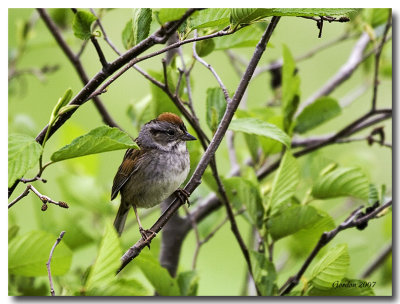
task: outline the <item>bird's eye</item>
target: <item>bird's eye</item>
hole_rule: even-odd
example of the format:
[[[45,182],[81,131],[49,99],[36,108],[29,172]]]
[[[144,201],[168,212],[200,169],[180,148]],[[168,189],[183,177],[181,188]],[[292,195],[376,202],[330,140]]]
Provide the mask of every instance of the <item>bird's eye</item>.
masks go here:
[[[171,129],[169,129],[168,131],[167,129],[167,134],[171,136],[175,135],[175,131]]]

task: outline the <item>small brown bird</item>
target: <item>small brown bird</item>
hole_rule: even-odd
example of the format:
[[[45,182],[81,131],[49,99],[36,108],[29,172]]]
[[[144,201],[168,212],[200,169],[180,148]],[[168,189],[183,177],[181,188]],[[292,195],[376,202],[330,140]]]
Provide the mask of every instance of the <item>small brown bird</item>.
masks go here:
[[[146,230],[142,227],[136,207],[149,208],[159,204],[177,190],[187,177],[190,167],[190,160],[186,145],[186,141],[196,140],[195,137],[189,134],[182,120],[176,115],[172,113],[163,113],[153,120],[145,124],[141,129],[138,136],[135,140],[141,150],[132,149],[128,149],[118,170],[114,179],[112,188],[111,201],[121,192],[121,203],[113,225],[121,236],[130,207],[132,206],[136,216],[142,237],[146,240],[149,234],[155,234],[150,230]]]

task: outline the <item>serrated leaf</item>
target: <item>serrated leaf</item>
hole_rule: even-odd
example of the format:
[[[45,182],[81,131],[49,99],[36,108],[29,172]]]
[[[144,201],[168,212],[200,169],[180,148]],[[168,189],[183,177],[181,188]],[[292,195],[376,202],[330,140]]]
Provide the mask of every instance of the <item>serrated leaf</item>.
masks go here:
[[[309,289],[307,293],[308,296],[374,296],[375,294],[372,288],[368,286],[368,282],[362,280],[350,279],[345,278],[340,281],[335,281],[329,289],[320,289],[314,286]]]
[[[27,135],[21,134],[11,134],[8,138],[8,187],[11,187],[17,179],[22,178],[28,170],[32,168],[38,161],[42,152],[42,146],[32,137]]]
[[[138,149],[137,145],[128,135],[117,128],[113,128],[106,126],[102,126],[92,130],[88,133],[73,140],[70,144],[65,146],[52,154],[51,159],[54,162],[86,155],[99,153],[130,148]]]
[[[378,190],[374,184],[370,184],[369,187],[368,205],[371,206],[377,201],[380,201],[379,196]]]
[[[270,197],[267,208],[267,210],[272,210],[277,208],[284,202],[288,200],[295,194],[297,186],[299,182],[300,178],[300,172],[299,167],[297,161],[289,151],[286,151],[282,159],[273,181],[272,186]]]
[[[312,189],[312,195],[316,198],[322,199],[326,199],[345,196],[350,196],[359,198],[367,201],[369,194],[369,182],[365,174],[359,168],[355,167],[350,167],[348,168],[339,168],[332,171],[321,177],[314,185]]]
[[[233,8],[231,9],[230,22],[234,25],[244,24],[248,24],[250,23],[266,16],[267,9],[259,8]]]
[[[293,206],[285,209],[278,213],[274,215],[267,221],[266,226],[267,230],[274,240],[277,240],[295,233],[302,229],[306,229],[309,228],[322,218],[322,217],[314,207],[307,205],[302,206]]]
[[[114,280],[107,284],[100,287],[94,287],[85,293],[86,296],[151,296],[152,294],[141,282],[135,279],[118,278],[118,280]]]
[[[275,16],[331,16],[346,16],[356,11],[356,9],[352,8],[273,8],[271,9],[264,9],[264,17]]]
[[[264,213],[264,209],[262,204],[261,197],[259,191],[256,186],[249,181],[241,177],[232,177],[230,178],[224,179],[223,183],[226,187],[226,191],[230,200],[236,208],[238,210],[244,205],[250,217],[250,222],[257,227],[261,228]]]
[[[33,277],[40,276],[47,276],[47,271],[46,264],[49,258],[51,250],[58,237],[45,231],[31,231],[23,235],[16,236],[9,244],[8,251],[8,269],[10,274]],[[70,268],[72,257],[72,252],[61,239],[61,241],[55,249],[51,261],[51,271],[53,276],[57,276],[65,274]]]
[[[348,268],[350,259],[347,248],[347,244],[340,244],[335,247],[330,249],[318,262],[313,268],[311,276],[309,280],[312,285],[320,289],[330,289],[335,281],[339,281],[342,280],[346,273]]]
[[[141,41],[148,37],[150,29],[152,18],[152,10],[149,8],[134,8],[133,11],[133,17],[128,20],[122,33],[122,41],[125,49],[129,49],[136,45]]]
[[[96,260],[90,271],[87,281],[86,286],[86,290],[89,292],[98,288],[102,288],[108,286],[115,278],[116,272],[120,265],[120,258],[122,254],[122,249],[121,251],[118,235],[114,228],[111,224],[107,224],[104,235],[101,241]]]
[[[197,271],[187,271],[179,273],[179,274],[177,279],[180,290],[180,295],[183,296],[196,296],[197,294],[198,285],[199,277],[196,272]]]
[[[232,121],[230,125],[229,124],[229,129],[238,132],[242,132],[250,134],[254,134],[262,136],[273,139],[280,142],[286,146],[286,147],[290,147],[291,141],[288,135],[276,126],[256,118],[239,118]]]
[[[277,278],[277,274],[273,263],[268,260],[265,255],[255,251],[250,251],[250,258],[252,266],[253,277],[257,286],[257,287],[261,294],[261,296],[270,296],[274,295],[277,290],[277,287],[275,282]]]
[[[324,96],[319,98],[314,102],[310,105],[306,106],[296,119],[295,132],[304,133],[320,125],[341,114],[341,108],[336,99],[326,96]]]
[[[284,119],[284,132],[291,133],[293,117],[297,109],[298,105],[300,101],[300,79],[296,72],[295,61],[289,49],[286,45],[283,45],[283,56],[282,79],[282,111]]]
[[[226,107],[226,101],[223,93],[220,87],[214,88],[207,88],[206,109],[206,121],[211,131],[215,132],[224,114]]]
[[[161,266],[157,260],[149,254],[146,255],[142,253],[135,261],[145,276],[149,281],[155,289],[157,293],[161,296],[180,296],[180,290],[176,279],[171,277],[167,270]]]
[[[227,26],[230,22],[230,8],[208,8],[203,10],[199,11],[192,15],[190,19],[190,27],[193,29],[197,29],[209,27],[215,27],[222,28]]]
[[[80,10],[74,15],[72,26],[74,34],[77,38],[84,40],[86,40],[90,39],[92,34],[91,30],[91,26],[93,22],[98,19],[91,13],[86,11],[82,11]]]
[[[162,25],[163,24],[167,22],[174,21],[179,19],[184,15],[187,10],[187,8],[163,8],[159,10],[158,14],[158,18]]]

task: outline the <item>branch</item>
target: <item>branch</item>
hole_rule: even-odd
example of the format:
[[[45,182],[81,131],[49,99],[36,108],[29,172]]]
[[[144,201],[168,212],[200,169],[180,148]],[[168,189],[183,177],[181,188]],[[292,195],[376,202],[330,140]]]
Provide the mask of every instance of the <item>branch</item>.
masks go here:
[[[231,100],[229,96],[229,94],[226,88],[221,79],[212,66],[209,64],[197,54],[196,49],[196,42],[194,42],[193,45],[193,54],[194,58],[198,61],[208,69],[209,69],[217,81],[222,90],[227,103],[229,103]],[[195,30],[194,33],[194,37],[197,38],[197,30]]]
[[[128,70],[135,65],[140,62],[159,55],[171,50],[172,49],[177,48],[185,44],[193,42],[198,41],[229,35],[235,33],[237,31],[227,31],[227,28],[218,32],[212,34],[199,37],[185,40],[174,43],[160,50],[141,57],[135,58],[133,59],[117,73],[100,87],[97,91],[92,94],[88,99],[92,98],[102,93],[108,86],[122,75]]]
[[[392,253],[392,243],[389,244],[389,245],[385,247],[373,261],[364,271],[361,276],[362,279],[364,279],[370,276],[373,272],[379,268],[382,264]]]
[[[376,218],[379,213],[388,208],[392,205],[392,199],[390,201],[384,204],[377,208],[372,212],[360,217],[362,214],[362,210],[363,206],[359,207],[351,213],[349,217],[338,226],[334,229],[328,232],[324,232],[321,236],[317,244],[304,263],[296,275],[289,278],[282,286],[279,291],[281,296],[288,293],[298,284],[300,279],[319,251],[335,237],[340,231],[365,224],[367,224],[369,220]]]
[[[378,76],[379,74],[379,70],[380,58],[382,51],[383,47],[385,43],[388,32],[391,26],[392,19],[391,16],[392,12],[390,8],[389,13],[388,20],[385,27],[384,31],[383,36],[375,54],[375,59],[374,80],[374,86],[372,102],[372,109],[375,110],[376,108],[377,97],[377,93],[379,82]]]
[[[355,69],[365,60],[367,56],[363,56],[363,53],[370,41],[370,38],[368,34],[364,32],[360,37],[358,41],[354,47],[347,61],[331,79],[326,82],[324,86],[315,93],[305,101],[299,105],[296,115],[297,116],[302,112],[305,107],[313,103],[317,99],[322,96],[328,95],[330,93],[351,76]]]
[[[231,101],[228,105],[218,128],[217,129],[211,142],[198,164],[191,178],[184,189],[190,194],[201,184],[201,177],[214,155],[226,132],[235,112],[246,89],[257,65],[276,26],[280,18],[281,17],[273,17],[267,28],[257,45],[251,60],[245,72]],[[178,210],[182,203],[179,199],[175,198],[171,204],[156,222],[150,229],[155,232],[158,233],[175,212]],[[140,254],[141,250],[145,247],[147,242],[146,243],[141,239],[125,253],[121,259],[121,266],[119,270],[120,271],[133,259]]]
[[[61,241],[65,233],[65,231],[62,231],[51,249],[48,261],[47,260],[46,266],[47,268],[49,281],[50,287],[51,296],[55,296],[55,292],[54,290],[52,278],[51,273],[50,265],[53,254],[56,247]]]
[[[47,209],[47,203],[50,203],[58,206],[62,208],[69,208],[68,204],[64,202],[61,201],[57,202],[46,196],[41,194],[39,191],[30,184],[28,184],[26,188],[22,194],[20,195],[8,205],[8,208],[10,208],[14,205],[20,200],[24,197],[28,195],[31,190],[37,195],[42,202],[43,203],[42,207],[42,211],[46,211]]]

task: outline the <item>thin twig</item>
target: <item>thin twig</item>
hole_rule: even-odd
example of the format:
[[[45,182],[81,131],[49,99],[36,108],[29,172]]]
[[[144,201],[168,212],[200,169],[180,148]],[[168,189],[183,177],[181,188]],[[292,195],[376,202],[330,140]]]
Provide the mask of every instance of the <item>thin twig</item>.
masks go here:
[[[209,69],[217,81],[222,90],[227,103],[229,103],[231,100],[229,96],[229,94],[226,88],[221,79],[213,67],[209,64],[197,54],[196,49],[196,42],[194,42],[193,45],[193,54],[194,58],[198,61],[208,69]],[[197,30],[195,30],[194,33],[194,37],[197,38]]]
[[[206,168],[210,162],[219,146],[224,136],[243,95],[248,85],[256,67],[276,26],[280,18],[281,17],[273,17],[267,28],[256,47],[255,51],[232,99],[232,103],[229,103],[220,124],[215,133],[213,138],[199,162],[193,174],[184,189],[190,194],[200,185],[202,176]],[[155,232],[158,233],[175,212],[178,210],[182,203],[179,199],[175,198],[171,204],[164,212],[156,222],[150,229]],[[121,266],[118,272],[128,265],[130,261],[139,255],[141,251],[148,243],[141,239],[136,243],[121,257]]]
[[[373,97],[372,100],[372,110],[376,109],[377,98],[377,94],[379,82],[378,75],[379,77],[379,72],[380,58],[382,51],[384,45],[386,40],[387,35],[391,26],[392,18],[391,14],[391,9],[389,9],[389,13],[388,20],[385,27],[383,35],[375,54],[374,79],[373,83],[374,83]]]
[[[44,195],[43,195],[35,188],[30,184],[28,184],[26,188],[22,194],[20,195],[8,205],[8,208],[10,208],[14,205],[20,200],[27,195],[28,195],[29,191],[33,191],[39,198],[42,202],[44,206],[45,205],[48,203],[50,203],[58,206],[64,208],[69,208],[69,205],[68,207],[67,203],[59,201],[60,202],[55,201],[48,197]],[[44,211],[46,210],[41,209]]]
[[[392,254],[392,243],[391,243],[385,247],[372,262],[363,272],[361,275],[362,280],[363,279],[365,279],[368,277],[381,266],[386,259]]]
[[[65,231],[62,231],[51,249],[48,261],[47,260],[46,266],[47,268],[49,281],[50,287],[51,296],[55,296],[55,294],[52,277],[51,274],[51,269],[50,267],[51,261],[54,251],[56,247],[61,241],[65,233]]]
[[[288,279],[279,290],[280,295],[284,295],[288,293],[299,283],[300,279],[309,266],[316,256],[319,251],[327,244],[341,231],[367,223],[370,220],[376,218],[379,213],[388,208],[392,205],[392,199],[390,201],[382,205],[376,209],[372,212],[360,217],[362,214],[362,206],[359,207],[350,214],[349,217],[334,229],[328,232],[324,232],[321,236],[318,242],[298,272],[293,276]]]

